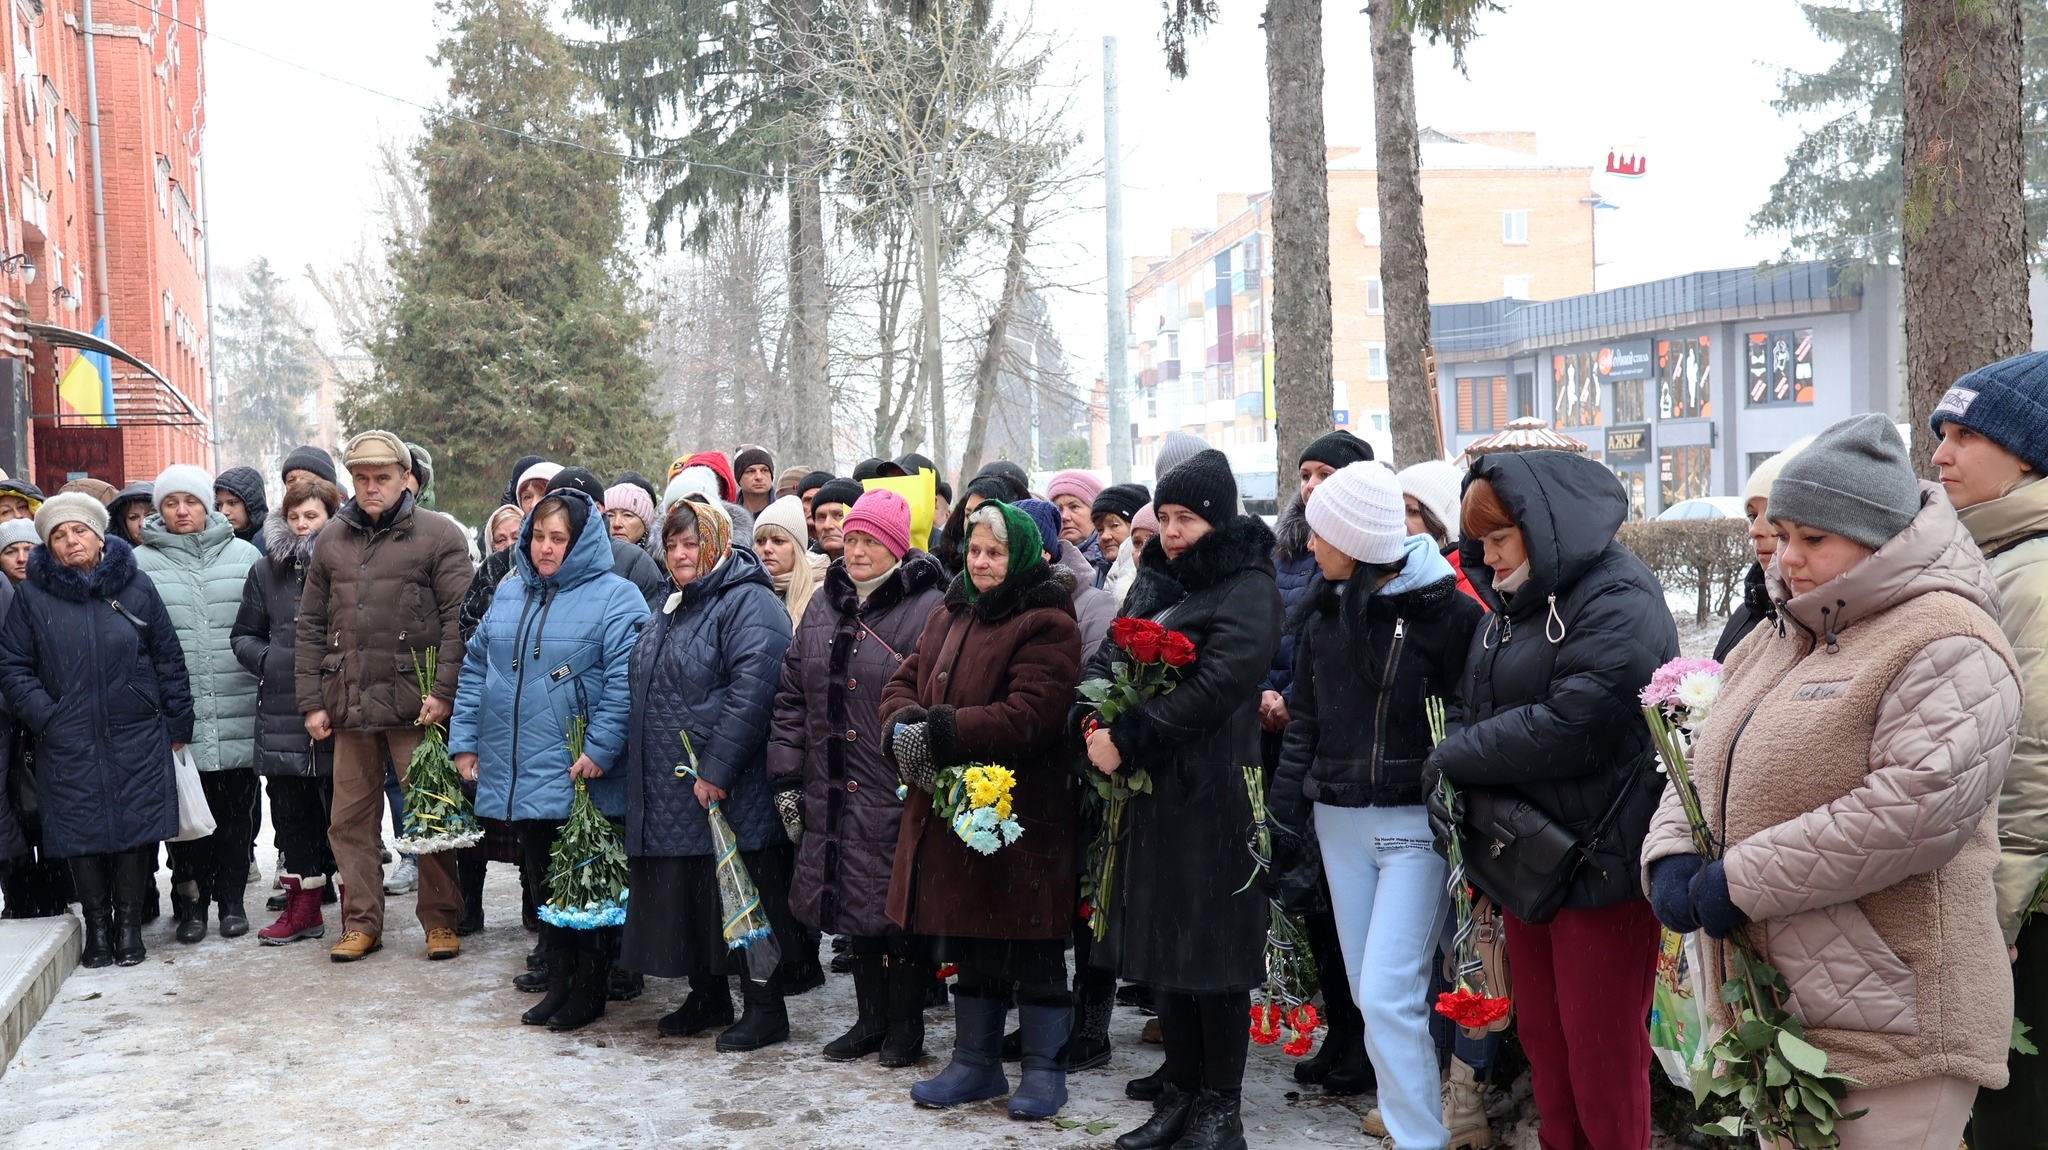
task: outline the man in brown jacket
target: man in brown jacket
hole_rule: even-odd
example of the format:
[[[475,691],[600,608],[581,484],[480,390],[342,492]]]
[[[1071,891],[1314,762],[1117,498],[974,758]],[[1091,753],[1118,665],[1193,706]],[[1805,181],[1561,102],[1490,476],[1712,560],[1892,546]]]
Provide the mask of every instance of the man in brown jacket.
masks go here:
[[[311,738],[334,737],[334,792],[329,838],[342,877],[344,933],[330,953],[334,962],[353,962],[380,948],[384,913],[380,851],[385,754],[403,772],[427,725],[448,721],[462,660],[457,614],[472,575],[464,534],[448,518],[419,510],[404,483],[412,459],[400,438],[386,431],[368,431],[351,438],[342,455],[356,492],[324,530],[310,560],[301,601],[295,669],[298,704]],[[451,852],[419,856],[418,918],[426,930],[429,959],[454,958],[460,951],[454,929],[462,909]],[[423,699],[413,665],[430,650],[436,652],[435,683]]]

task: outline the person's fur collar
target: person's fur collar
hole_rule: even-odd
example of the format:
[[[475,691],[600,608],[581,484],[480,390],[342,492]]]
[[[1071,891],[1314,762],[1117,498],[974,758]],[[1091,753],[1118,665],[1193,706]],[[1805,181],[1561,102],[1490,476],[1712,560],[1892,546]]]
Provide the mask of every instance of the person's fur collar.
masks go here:
[[[318,531],[303,539],[293,534],[282,513],[274,513],[266,518],[262,531],[262,545],[266,556],[279,568],[303,566],[310,554],[314,542],[319,535]]]
[[[1309,554],[1308,541],[1311,531],[1305,517],[1305,502],[1298,490],[1289,500],[1279,517],[1274,527],[1277,551],[1280,558],[1291,561]]]
[[[28,582],[57,598],[76,603],[113,598],[126,588],[137,572],[132,548],[118,536],[110,535],[105,539],[105,550],[100,562],[88,571],[81,571],[58,562],[46,546],[39,546],[31,552],[27,573]]]
[[[1058,581],[1053,565],[1042,562],[1007,578],[996,587],[980,595],[971,603],[967,599],[968,576],[964,571],[954,578],[947,591],[945,605],[950,611],[971,610],[978,621],[992,625],[999,624],[1026,611],[1044,608],[1060,608],[1072,614],[1070,592]]]
[[[1139,563],[1139,570],[1120,614],[1129,617],[1150,617],[1186,597],[1247,571],[1260,571],[1272,576],[1271,555],[1276,544],[1273,532],[1258,517],[1240,514],[1224,521],[1173,560],[1167,558],[1161,537],[1156,535],[1146,546]]]
[[[850,618],[863,613],[874,614],[887,610],[928,589],[945,587],[946,573],[936,559],[920,550],[907,553],[887,579],[871,593],[863,605],[842,560],[833,562],[824,574],[824,589],[833,607],[844,617]]]

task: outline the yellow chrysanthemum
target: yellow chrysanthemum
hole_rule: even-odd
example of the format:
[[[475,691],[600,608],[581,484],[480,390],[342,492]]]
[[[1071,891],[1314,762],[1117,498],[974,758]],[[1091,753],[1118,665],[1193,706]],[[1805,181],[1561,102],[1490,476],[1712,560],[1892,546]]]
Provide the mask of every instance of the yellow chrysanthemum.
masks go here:
[[[1011,817],[1012,809],[1011,799],[1006,794],[994,804],[998,820],[1006,820]]]
[[[982,769],[984,776],[1000,788],[1002,792],[1007,793],[1012,790],[1015,782],[1014,773],[1008,769],[998,766],[987,766]]]

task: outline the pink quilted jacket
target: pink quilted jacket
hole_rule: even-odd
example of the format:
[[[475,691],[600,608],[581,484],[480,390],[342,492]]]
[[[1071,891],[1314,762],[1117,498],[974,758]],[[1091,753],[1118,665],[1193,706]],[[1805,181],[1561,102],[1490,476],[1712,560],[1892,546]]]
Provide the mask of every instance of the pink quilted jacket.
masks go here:
[[[2021,698],[2013,657],[1995,618],[1999,600],[1989,570],[1939,488],[1923,483],[1922,508],[1910,526],[1868,559],[1827,584],[1790,600],[1774,569],[1769,584],[1786,626],[1759,626],[1729,657],[1719,702],[1694,743],[1692,771],[1710,827],[1726,846],[1728,890],[1792,989],[1790,1006],[1836,1070],[1874,1090],[1930,1076],[1955,1076],[1993,1089],[2004,1086],[2012,1009],[2011,976],[1995,911],[1992,871],[1998,857],[1995,805],[2014,740]],[[1643,863],[1694,850],[1677,796],[1668,789],[1643,849]],[[1719,999],[1721,946],[1708,941],[1701,997],[1719,1029],[1731,1022]]]

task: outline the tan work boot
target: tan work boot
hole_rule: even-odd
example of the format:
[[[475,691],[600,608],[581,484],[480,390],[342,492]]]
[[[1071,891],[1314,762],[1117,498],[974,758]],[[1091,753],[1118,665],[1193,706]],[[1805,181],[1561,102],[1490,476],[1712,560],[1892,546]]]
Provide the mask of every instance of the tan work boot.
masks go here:
[[[357,930],[345,930],[339,941],[330,949],[330,960],[340,963],[354,962],[382,948],[379,938]]]
[[[1473,1068],[1454,1057],[1450,1064],[1450,1075],[1444,1086],[1442,1121],[1451,1134],[1447,1150],[1482,1150],[1493,1145],[1494,1138],[1484,1105],[1485,1086],[1477,1081]]]
[[[1385,1125],[1381,1110],[1376,1106],[1369,1109],[1362,1118],[1361,1126],[1364,1133],[1369,1136],[1384,1139],[1390,1137],[1389,1132]]]
[[[453,929],[444,927],[428,929],[426,947],[428,960],[452,959],[460,954],[460,945],[458,937]]]

